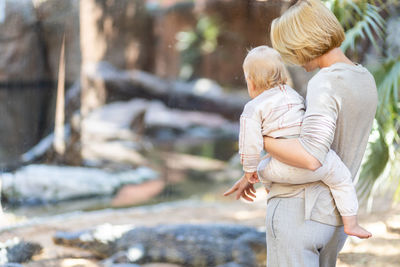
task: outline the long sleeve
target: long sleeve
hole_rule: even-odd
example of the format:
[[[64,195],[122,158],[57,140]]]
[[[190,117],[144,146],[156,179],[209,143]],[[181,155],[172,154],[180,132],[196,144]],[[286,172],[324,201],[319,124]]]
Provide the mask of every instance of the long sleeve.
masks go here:
[[[322,165],[334,139],[337,119],[340,107],[333,89],[330,82],[318,83],[317,80],[309,83],[306,100],[307,106],[302,125],[299,141],[307,151],[321,162]]]
[[[242,166],[245,172],[254,172],[257,170],[257,166],[260,160],[260,154],[263,148],[263,138],[261,128],[261,121],[251,118],[245,108],[245,112],[241,115],[240,120],[239,146],[239,152]]]

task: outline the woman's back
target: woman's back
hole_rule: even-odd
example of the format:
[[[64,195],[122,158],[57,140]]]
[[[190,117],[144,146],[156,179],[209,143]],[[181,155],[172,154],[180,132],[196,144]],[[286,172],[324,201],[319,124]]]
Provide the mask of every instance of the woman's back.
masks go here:
[[[303,145],[319,159],[324,158],[329,148],[337,152],[342,160],[350,170],[354,178],[360,165],[367,143],[377,104],[377,91],[374,79],[367,69],[359,65],[352,65],[344,63],[336,63],[328,67],[322,69],[313,78],[309,84],[307,94],[307,108],[304,121],[303,122],[304,132],[311,132],[315,134],[323,132],[323,137],[327,139],[322,139],[314,135],[309,135],[303,136]],[[310,138],[319,138],[321,139],[321,147],[317,148],[306,140]],[[312,121],[316,119],[316,113],[319,121],[324,120],[325,123],[314,124]],[[330,142],[325,141],[332,138],[332,143],[331,147],[327,147]]]

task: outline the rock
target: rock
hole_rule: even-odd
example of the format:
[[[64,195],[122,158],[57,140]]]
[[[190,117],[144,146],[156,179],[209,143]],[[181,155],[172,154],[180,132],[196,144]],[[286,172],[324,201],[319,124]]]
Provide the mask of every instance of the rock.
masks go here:
[[[20,263],[29,261],[34,255],[39,255],[42,251],[42,246],[36,243],[22,241],[17,238],[15,238],[6,241],[6,242],[0,244],[0,264],[5,264],[5,266],[12,267],[16,263]]]
[[[135,166],[139,166],[148,163],[146,158],[143,157],[138,151],[142,149],[143,143],[139,135],[141,132],[136,133],[131,128],[132,122],[142,113],[146,110],[149,103],[147,100],[139,99],[134,99],[130,101],[121,102],[114,102],[103,106],[94,110],[85,118],[81,121],[81,155],[85,165],[101,167],[105,162],[123,165],[128,164]],[[139,127],[145,127],[141,122]]]
[[[159,100],[169,107],[187,110],[193,110],[211,112],[223,115],[226,118],[238,120],[245,104],[249,99],[246,90],[240,94],[236,93],[223,92],[221,87],[215,82],[205,79],[201,79],[191,82],[183,82],[179,81],[162,79],[150,73],[138,70],[126,71],[118,69],[109,63],[105,61],[91,64],[86,64],[82,71],[85,72],[85,76],[92,87],[100,87],[92,89],[103,92],[98,97],[103,98],[102,103],[106,103],[135,98],[141,98]],[[87,110],[95,110],[94,104]],[[82,117],[86,117],[90,112],[88,112]]]
[[[125,185],[118,191],[116,195],[113,199],[111,203],[112,207],[119,207],[130,206],[135,204],[142,203],[151,199],[157,195],[162,192],[165,186],[165,182],[160,179],[155,180],[136,185],[131,184]]]
[[[141,113],[147,110],[150,102],[143,99],[133,99],[129,101],[123,101],[113,102],[94,110],[85,118],[81,121],[81,127],[85,128],[84,135],[81,136],[84,144],[86,140],[91,141],[101,141],[116,140],[137,141],[138,137],[130,128],[132,121]]]
[[[0,25],[0,119],[1,123],[0,156],[0,168],[13,167],[19,163],[19,156],[39,141],[44,135],[52,121],[52,114],[47,113],[53,102],[53,88],[48,79],[48,68],[46,64],[43,46],[40,38],[36,15],[31,0],[22,0],[18,1],[6,0],[4,21]]]
[[[184,111],[176,109],[172,109],[168,108],[160,102],[153,101],[149,104],[144,117],[144,123],[147,128],[171,128],[175,129],[184,130],[191,128],[189,127],[200,126],[215,129],[219,129],[223,128],[231,130],[233,132],[236,130],[235,125],[221,116],[220,115],[206,112],[190,111]]]
[[[140,147],[137,142],[116,140],[107,142],[86,141],[82,145],[81,154],[84,166],[96,167],[100,168],[105,167],[115,170],[119,170],[129,168],[136,166],[145,165],[149,163],[147,159],[137,151]]]
[[[400,234],[400,215],[393,215],[386,220],[385,224],[388,232],[390,232]]]
[[[46,69],[40,41],[38,34],[37,19],[32,1],[28,0],[12,1],[14,0],[6,0],[5,9],[5,20],[0,25],[1,38],[0,61],[0,81],[28,81],[37,82],[46,78]]]
[[[82,197],[111,195],[124,184],[137,184],[157,178],[157,173],[150,169],[145,167],[138,168],[134,170],[115,173],[105,171],[98,169],[79,167],[66,167],[43,165],[29,165],[20,169],[14,173],[5,173],[1,175],[2,183],[2,193],[5,198],[12,202],[19,202],[38,203],[52,201],[58,201]]]
[[[81,136],[82,155],[85,165],[101,167],[104,163],[125,164],[130,164],[136,166],[144,165],[148,163],[148,159],[141,155],[140,151],[147,149],[148,139],[162,143],[166,140],[180,140],[178,146],[185,147],[196,145],[205,140],[213,140],[222,136],[231,138],[233,135],[236,139],[238,132],[238,122],[233,123],[218,114],[206,112],[194,111],[184,111],[177,109],[172,109],[167,107],[160,101],[152,101],[141,99],[133,99],[129,101],[119,101],[108,104],[94,110],[80,123],[83,130]],[[188,144],[183,143],[187,138]],[[145,134],[146,138],[142,138]]]

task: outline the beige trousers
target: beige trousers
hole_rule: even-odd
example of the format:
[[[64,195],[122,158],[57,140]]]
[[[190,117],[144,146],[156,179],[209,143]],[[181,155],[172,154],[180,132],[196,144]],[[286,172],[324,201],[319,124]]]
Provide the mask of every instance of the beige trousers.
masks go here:
[[[267,267],[332,267],[336,266],[337,257],[345,242],[347,236],[343,230],[343,226],[334,226],[310,220],[304,220],[304,198],[274,198],[270,199],[267,206],[266,229],[267,251]]]

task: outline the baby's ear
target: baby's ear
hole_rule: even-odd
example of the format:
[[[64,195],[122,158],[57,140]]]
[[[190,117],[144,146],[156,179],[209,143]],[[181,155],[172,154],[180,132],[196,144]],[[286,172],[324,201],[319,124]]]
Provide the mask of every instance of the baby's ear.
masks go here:
[[[255,91],[256,88],[255,85],[254,81],[251,79],[249,79],[249,85],[251,90],[254,91]]]

